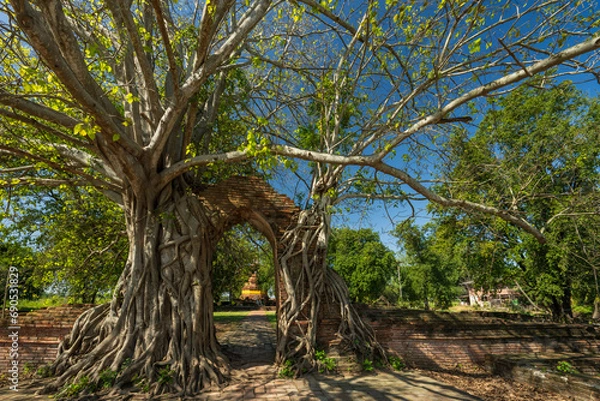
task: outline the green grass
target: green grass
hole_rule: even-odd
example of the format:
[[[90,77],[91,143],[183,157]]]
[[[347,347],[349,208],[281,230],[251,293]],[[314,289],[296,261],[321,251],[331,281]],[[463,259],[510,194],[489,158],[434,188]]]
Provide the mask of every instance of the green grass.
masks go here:
[[[277,325],[277,319],[276,312],[274,311],[266,311],[266,316],[268,320],[275,329],[276,329]]]
[[[20,299],[18,306],[20,311],[26,311],[35,310],[64,305],[68,303],[68,299],[63,297],[55,296],[50,296],[48,297],[43,297],[38,299],[32,300],[24,299]]]
[[[231,323],[238,322],[244,319],[249,313],[249,311],[217,311],[213,313],[214,322],[219,323]]]

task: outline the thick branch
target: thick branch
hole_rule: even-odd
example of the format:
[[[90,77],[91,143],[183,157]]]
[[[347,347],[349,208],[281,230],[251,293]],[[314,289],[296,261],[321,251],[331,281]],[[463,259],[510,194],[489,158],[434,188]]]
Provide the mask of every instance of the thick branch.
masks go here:
[[[67,173],[80,177],[91,185],[101,188],[106,188],[112,191],[118,192],[123,189],[119,186],[95,177],[92,175],[71,167],[52,161],[47,158],[33,154],[24,150],[1,145],[0,146],[0,154],[10,155],[28,159],[36,162],[40,162],[45,164],[56,171]]]
[[[494,91],[518,82],[529,77],[559,65],[564,62],[595,50],[600,49],[600,38],[598,36],[582,43],[575,45],[545,59],[535,63],[531,66],[525,69],[521,69],[491,82],[480,86],[451,101],[434,113],[422,119],[397,136],[389,145],[388,149],[379,153],[378,158],[381,161],[393,149],[403,141],[424,127],[428,125],[439,123],[441,119],[452,111],[476,98],[484,96]]]
[[[29,36],[29,43],[43,59],[47,65],[57,76],[70,93],[95,120],[105,133],[118,134],[122,137],[119,142],[131,154],[140,155],[142,149],[127,136],[122,125],[113,118],[121,115],[104,94],[102,90],[90,74],[87,66],[74,35],[58,1],[52,1],[40,3],[44,10],[43,14],[35,10],[28,1],[16,1],[11,1],[20,27]]]
[[[0,115],[4,116],[11,119],[22,122],[30,126],[57,137],[73,145],[74,146],[84,148],[94,152],[95,148],[90,143],[84,142],[70,135],[64,133],[47,125],[43,124],[36,120],[30,117],[21,115],[14,113],[8,111],[0,108]]]
[[[443,197],[424,186],[418,181],[405,172],[401,170],[379,161],[373,156],[343,156],[298,149],[287,146],[278,146],[273,151],[275,154],[307,160],[333,164],[367,166],[381,172],[397,178],[401,180],[409,186],[416,192],[422,195],[430,201],[437,203],[443,206],[459,208],[469,212],[479,212],[484,214],[497,216],[523,229],[534,236],[541,243],[545,243],[545,238],[540,231],[525,220],[515,216],[506,211],[492,207],[464,200],[460,200]]]
[[[261,0],[254,3],[251,7],[242,17],[241,21],[234,32],[230,34],[225,42],[217,49],[213,55],[207,57],[205,62],[191,75],[181,87],[180,96],[174,99],[174,104],[167,109],[163,115],[152,137],[150,143],[144,148],[151,152],[151,165],[157,165],[172,132],[179,119],[181,113],[185,108],[191,98],[195,95],[207,78],[228,60],[250,32],[266,14],[270,5],[270,0]]]
[[[10,94],[3,90],[0,90],[0,104],[2,104],[14,108],[30,115],[56,124],[72,130],[79,122],[79,121],[67,115],[40,104],[27,100],[22,96]]]
[[[175,178],[180,176],[194,167],[205,166],[211,163],[219,162],[230,163],[245,160],[249,158],[248,154],[244,151],[233,151],[225,153],[198,156],[190,159],[183,160],[174,164],[170,167],[161,172],[154,184],[158,189],[162,188]]]
[[[91,184],[85,180],[69,179],[50,179],[34,177],[20,177],[16,178],[11,178],[9,182],[5,186],[0,183],[0,187],[11,187],[24,185],[27,186],[35,185],[33,186],[53,187],[57,187],[62,185],[83,186],[88,186]],[[0,170],[0,175],[2,172]]]

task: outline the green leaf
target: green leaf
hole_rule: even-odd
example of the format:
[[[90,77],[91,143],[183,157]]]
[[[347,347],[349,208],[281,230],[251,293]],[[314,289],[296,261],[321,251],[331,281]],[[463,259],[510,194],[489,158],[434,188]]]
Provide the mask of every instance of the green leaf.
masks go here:
[[[481,51],[481,38],[478,38],[476,39],[468,45],[469,51],[472,54],[476,53]]]

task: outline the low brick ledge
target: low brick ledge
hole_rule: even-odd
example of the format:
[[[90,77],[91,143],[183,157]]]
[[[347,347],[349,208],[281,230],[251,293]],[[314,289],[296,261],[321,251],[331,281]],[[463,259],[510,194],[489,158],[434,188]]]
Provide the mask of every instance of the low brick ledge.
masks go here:
[[[600,355],[596,354],[561,353],[546,353],[540,354],[492,355],[486,355],[486,364],[492,373],[520,383],[524,383],[569,397],[570,400],[581,401],[600,400],[600,379],[594,375],[596,368],[589,368],[590,374],[574,373],[566,374],[553,370],[559,361],[568,361],[581,370],[585,370],[586,361],[591,362],[595,365],[600,361]]]

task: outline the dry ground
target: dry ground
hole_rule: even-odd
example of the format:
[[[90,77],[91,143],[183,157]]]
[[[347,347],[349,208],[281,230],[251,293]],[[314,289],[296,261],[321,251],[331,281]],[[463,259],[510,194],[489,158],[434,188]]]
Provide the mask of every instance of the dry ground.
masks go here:
[[[484,372],[474,373],[458,372],[436,372],[423,370],[419,370],[419,373],[448,384],[481,398],[485,401],[571,401],[573,398],[563,396],[532,387],[532,386],[509,381],[498,376],[493,376]]]

